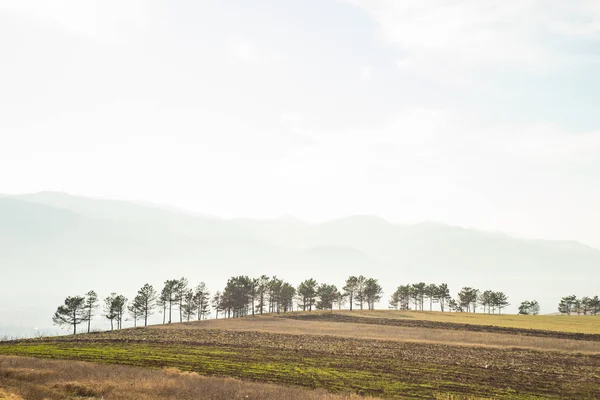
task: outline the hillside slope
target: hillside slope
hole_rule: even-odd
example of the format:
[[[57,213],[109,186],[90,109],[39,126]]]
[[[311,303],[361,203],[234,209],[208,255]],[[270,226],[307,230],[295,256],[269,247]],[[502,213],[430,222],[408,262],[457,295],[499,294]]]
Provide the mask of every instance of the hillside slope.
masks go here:
[[[553,398],[591,399],[600,397],[600,383],[597,378],[600,365],[600,335],[578,335],[529,329],[504,328],[469,324],[442,323],[438,324],[418,320],[423,313],[405,313],[404,317],[388,319],[387,315],[399,317],[395,311],[380,312],[380,318],[364,317],[365,313],[354,311],[350,313],[312,312],[279,314],[162,325],[108,332],[6,342],[0,342],[0,364],[4,356],[20,356],[95,362],[151,368],[174,368],[203,375],[227,377],[331,391],[392,399],[475,398],[516,399]],[[578,324],[584,317],[553,317],[569,319]],[[535,324],[533,315],[520,323]]]

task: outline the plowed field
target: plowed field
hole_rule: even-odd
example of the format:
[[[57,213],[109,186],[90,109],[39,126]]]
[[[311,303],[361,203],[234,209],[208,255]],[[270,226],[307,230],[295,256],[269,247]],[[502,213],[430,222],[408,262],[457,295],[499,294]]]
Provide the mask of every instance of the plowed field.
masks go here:
[[[224,376],[312,388],[323,388],[333,392],[350,392],[387,398],[432,398],[456,395],[466,395],[487,398],[562,398],[585,399],[600,398],[600,355],[569,352],[474,347],[378,340],[369,340],[317,335],[301,335],[203,329],[164,329],[130,329],[106,333],[0,343],[0,354],[69,359],[159,368],[172,367],[205,375]]]

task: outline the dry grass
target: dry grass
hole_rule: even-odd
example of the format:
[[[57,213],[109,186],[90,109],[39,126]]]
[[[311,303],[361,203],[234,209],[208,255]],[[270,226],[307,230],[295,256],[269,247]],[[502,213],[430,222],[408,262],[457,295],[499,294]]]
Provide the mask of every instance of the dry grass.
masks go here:
[[[552,338],[545,338],[494,333],[422,328],[403,327],[379,325],[357,324],[302,320],[295,320],[267,315],[253,318],[212,320],[179,324],[153,326],[152,329],[220,329],[236,331],[249,331],[288,334],[321,335],[378,340],[389,340],[407,342],[451,344],[456,345],[553,350],[596,354],[600,353],[600,342]]]
[[[318,388],[343,395],[350,392],[387,398],[430,398],[450,400],[488,398],[600,398],[600,342],[597,335],[562,334],[556,321],[573,320],[573,327],[561,331],[595,333],[586,323],[600,321],[593,317],[524,317],[386,311],[332,313],[314,312],[231,319],[175,324],[102,333],[0,343],[0,354],[70,360],[74,361],[45,361],[14,357],[0,358],[0,387],[27,399],[92,398],[117,399],[189,398],[224,399],[276,399],[361,398],[356,396],[342,397],[312,390]],[[77,361],[95,361],[103,364],[85,364]]]
[[[600,334],[600,316],[577,316],[555,315],[549,316],[545,315],[531,316],[527,315],[468,313],[455,313],[443,312],[381,310],[365,311],[355,310],[351,312],[347,310],[333,311],[336,313],[350,315],[355,315],[363,317],[411,319],[440,322],[458,323],[480,325],[488,325],[512,328],[546,330],[564,332],[581,333]]]
[[[497,399],[570,398],[586,399],[600,398],[600,355],[569,352],[529,350],[522,349],[406,342],[397,340],[373,340],[327,335],[303,334],[287,334],[227,329],[182,329],[172,325],[170,329],[130,329],[98,334],[27,340],[0,344],[0,354],[80,361],[87,361],[154,368],[169,367],[210,376],[217,376],[329,390],[336,393],[352,393],[389,398],[435,398],[442,395],[455,396],[479,396]],[[24,381],[29,382],[32,377],[25,375]]]
[[[204,377],[194,373],[181,372],[175,369],[159,370],[71,361],[46,360],[20,357],[0,357],[0,387],[4,387],[8,392],[0,390],[0,400],[19,400],[23,398],[30,400],[73,399],[139,400],[166,399],[180,400],[189,399],[226,400],[241,399],[245,400],[258,399],[273,400],[277,399],[296,400],[356,400],[365,398],[354,395],[335,395],[319,390],[313,390],[249,382],[228,378]]]
[[[0,388],[0,400],[22,400],[22,397],[18,396],[14,394],[9,393]]]

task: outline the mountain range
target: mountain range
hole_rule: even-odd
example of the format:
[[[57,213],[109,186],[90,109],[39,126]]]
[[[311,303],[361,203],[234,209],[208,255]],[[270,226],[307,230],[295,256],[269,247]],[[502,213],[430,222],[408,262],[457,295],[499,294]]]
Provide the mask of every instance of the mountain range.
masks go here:
[[[347,275],[360,274],[379,278],[385,293],[381,308],[387,308],[387,299],[397,285],[422,281],[449,284],[453,295],[463,286],[505,291],[513,304],[507,311],[514,311],[522,300],[537,299],[545,313],[554,312],[560,297],[570,294],[596,295],[597,283],[592,279],[600,265],[600,250],[572,241],[533,240],[430,222],[411,225],[394,224],[375,216],[352,216],[317,224],[309,224],[290,217],[270,220],[240,218],[224,219],[197,214],[173,208],[123,201],[86,198],[53,191],[33,194],[0,196],[0,300],[5,306],[0,309],[0,332],[10,329],[51,328],[51,315],[67,295],[82,294],[94,288],[102,298],[115,291],[132,298],[139,287],[148,282],[160,289],[163,280],[186,276],[191,283],[205,282],[213,292],[222,288],[228,277],[241,274],[254,276],[275,275],[296,284],[309,277],[341,287]]]

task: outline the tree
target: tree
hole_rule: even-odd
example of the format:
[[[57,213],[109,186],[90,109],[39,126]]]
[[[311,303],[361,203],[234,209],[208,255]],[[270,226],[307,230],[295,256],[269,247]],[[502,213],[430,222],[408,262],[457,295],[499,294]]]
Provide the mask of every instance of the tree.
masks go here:
[[[133,300],[132,304],[130,306],[130,313],[132,308],[136,309],[134,310],[135,315],[134,319],[139,316],[139,318],[144,320],[144,326],[147,326],[148,318],[151,314],[152,315],[157,303],[158,294],[152,285],[146,283],[143,287],[139,289],[137,294]]]
[[[133,319],[134,323],[134,328],[137,327],[137,320],[141,318],[140,310],[136,303],[136,298],[134,298],[134,299],[127,307],[128,310]]]
[[[365,295],[364,291],[366,278],[364,276],[360,275],[356,280],[355,304],[356,305],[360,306],[360,309],[363,310],[363,306],[365,299]]]
[[[91,321],[94,315],[94,311],[98,308],[98,297],[95,291],[91,290],[93,291],[86,292],[85,299],[86,319],[88,323],[87,328],[87,333],[90,333]]]
[[[64,326],[73,326],[73,334],[75,335],[77,331],[77,325],[87,320],[88,312],[86,308],[86,301],[85,297],[79,296],[70,296],[65,299],[64,304],[59,306],[53,316],[52,320],[55,325]]]
[[[364,299],[367,303],[369,310],[374,310],[374,304],[380,300],[382,296],[383,291],[381,286],[379,284],[377,279],[370,278],[365,281],[363,291]]]
[[[400,291],[399,293],[400,288],[399,288],[390,296],[389,303],[389,308],[398,310],[400,305]]]
[[[596,315],[600,312],[600,299],[598,296],[594,296],[591,300],[590,302],[591,310],[591,314]]]
[[[111,324],[111,332],[114,328],[114,321],[117,325],[117,329],[121,329],[124,312],[126,308],[127,299],[122,295],[118,295],[115,293],[111,293],[111,295],[105,298],[104,303],[104,307],[105,317],[110,320]]]
[[[207,288],[205,283],[201,282],[195,289],[194,299],[197,309],[197,319],[200,320],[206,317],[209,313],[209,303],[210,293]]]
[[[253,278],[254,279],[249,279],[249,286],[250,308],[251,311],[253,318],[255,314],[255,301],[258,295],[258,291],[259,279]]]
[[[437,295],[438,289],[437,285],[433,284],[430,284],[425,287],[424,292],[425,298],[429,299],[429,311],[432,311],[432,306],[433,302],[437,301]]]
[[[576,315],[581,315],[582,311],[582,303],[581,299],[576,298],[572,306],[572,311],[576,312],[578,314]]]
[[[577,300],[577,298],[574,294],[569,296],[563,297],[560,302],[558,307],[558,311],[563,314],[571,315],[574,306]]]
[[[179,289],[180,281],[176,279],[165,281],[164,286],[161,293],[160,300],[164,310],[165,314],[168,307],[168,323],[170,324],[172,321],[172,307],[173,303],[177,302],[177,296]],[[163,322],[164,324],[164,317]]]
[[[339,295],[339,291],[335,285],[322,284],[318,286],[317,295],[319,299],[316,305],[317,309],[322,310],[333,310],[333,305]]]
[[[419,283],[415,284],[412,285],[413,289],[413,297],[415,301],[415,309],[418,309],[423,310],[424,304],[425,293],[427,285],[424,281]]]
[[[501,314],[501,310],[511,304],[508,302],[508,298],[505,293],[501,292],[493,292],[492,295],[491,303],[494,310],[498,308],[498,313]]]
[[[280,313],[283,305],[282,297],[282,293],[284,284],[283,280],[280,279],[274,276],[270,280],[268,286],[269,310],[269,312],[275,312]]]
[[[116,295],[116,293],[114,293],[104,299],[104,313],[103,315],[110,321],[111,327],[111,331],[115,330],[114,329],[114,322],[117,317],[116,311],[113,307],[114,298]]]
[[[463,312],[463,308],[460,305],[455,299],[450,299],[448,303],[448,307],[451,312]]]
[[[194,291],[192,289],[188,289],[188,291],[182,296],[183,300],[181,302],[181,308],[183,312],[183,316],[188,323],[191,317],[196,314],[197,308]]]
[[[293,311],[294,298],[296,294],[296,290],[291,284],[287,282],[283,282],[280,292],[280,299],[284,312]]]
[[[312,308],[315,303],[315,299],[317,294],[317,282],[313,279],[309,279],[300,283],[297,290],[298,295],[301,299],[303,310],[304,312],[308,307],[308,311],[312,311]]]
[[[436,294],[435,296],[440,305],[440,309],[443,313],[445,310],[445,305],[447,301],[451,298],[449,289],[447,283],[443,283],[439,285],[438,284]]]
[[[350,307],[350,311],[352,311],[353,302],[357,292],[358,286],[358,278],[355,276],[351,276],[346,280],[344,288],[342,288],[344,292],[344,295],[348,297]]]
[[[183,322],[183,306],[184,298],[187,294],[189,289],[188,288],[188,280],[182,276],[176,283],[174,288],[175,300],[177,300],[180,319],[180,322]]]
[[[473,289],[471,303],[471,305],[473,313],[475,313],[477,308],[477,304],[480,292],[479,289]]]
[[[492,303],[493,299],[493,291],[489,290],[485,290],[484,292],[479,295],[479,300],[478,298],[479,303],[483,306],[483,311],[485,314],[486,310],[486,306],[489,315],[491,312]]]
[[[169,303],[169,295],[167,292],[167,287],[163,287],[159,296],[158,297],[157,302],[157,306],[162,308],[162,310],[158,311],[163,314],[163,319],[162,323],[165,324],[166,322],[167,310]]]
[[[341,292],[338,291],[338,296],[336,300],[335,299],[335,304],[337,304],[338,309],[340,309],[341,310],[344,305],[345,305],[347,301],[347,297],[345,293]]]
[[[266,303],[266,298],[268,294],[269,283],[270,281],[269,277],[263,274],[258,280],[256,287],[256,295],[258,302],[256,306],[258,311],[262,316]]]
[[[475,312],[475,307],[477,302],[479,290],[469,287],[463,287],[458,294],[458,304],[463,311],[470,312],[473,307],[473,312]]]
[[[252,280],[247,276],[236,276],[238,277],[233,277],[228,280],[225,288],[223,291],[221,301],[221,309],[225,310],[228,317],[242,317],[248,315],[248,311],[251,306],[250,302],[252,297],[252,289],[253,285]]]
[[[581,306],[583,314],[586,315],[589,313],[592,313],[593,307],[593,299],[587,296],[584,296],[581,300]]]
[[[116,314],[116,320],[118,325],[118,329],[122,329],[122,323],[124,315],[126,309],[127,299],[122,295],[117,295],[114,300],[113,306]]]
[[[218,314],[221,309],[222,295],[220,291],[217,291],[213,296],[211,302],[212,302],[212,306],[215,310],[215,319],[218,319]]]
[[[406,285],[400,285],[392,295],[390,299],[390,308],[393,308],[401,310],[410,310],[410,302],[414,295],[414,290],[413,285],[408,284]]]
[[[519,309],[518,314],[523,315],[538,315],[540,310],[540,308],[539,303],[535,300],[531,301],[523,301],[519,307]]]

